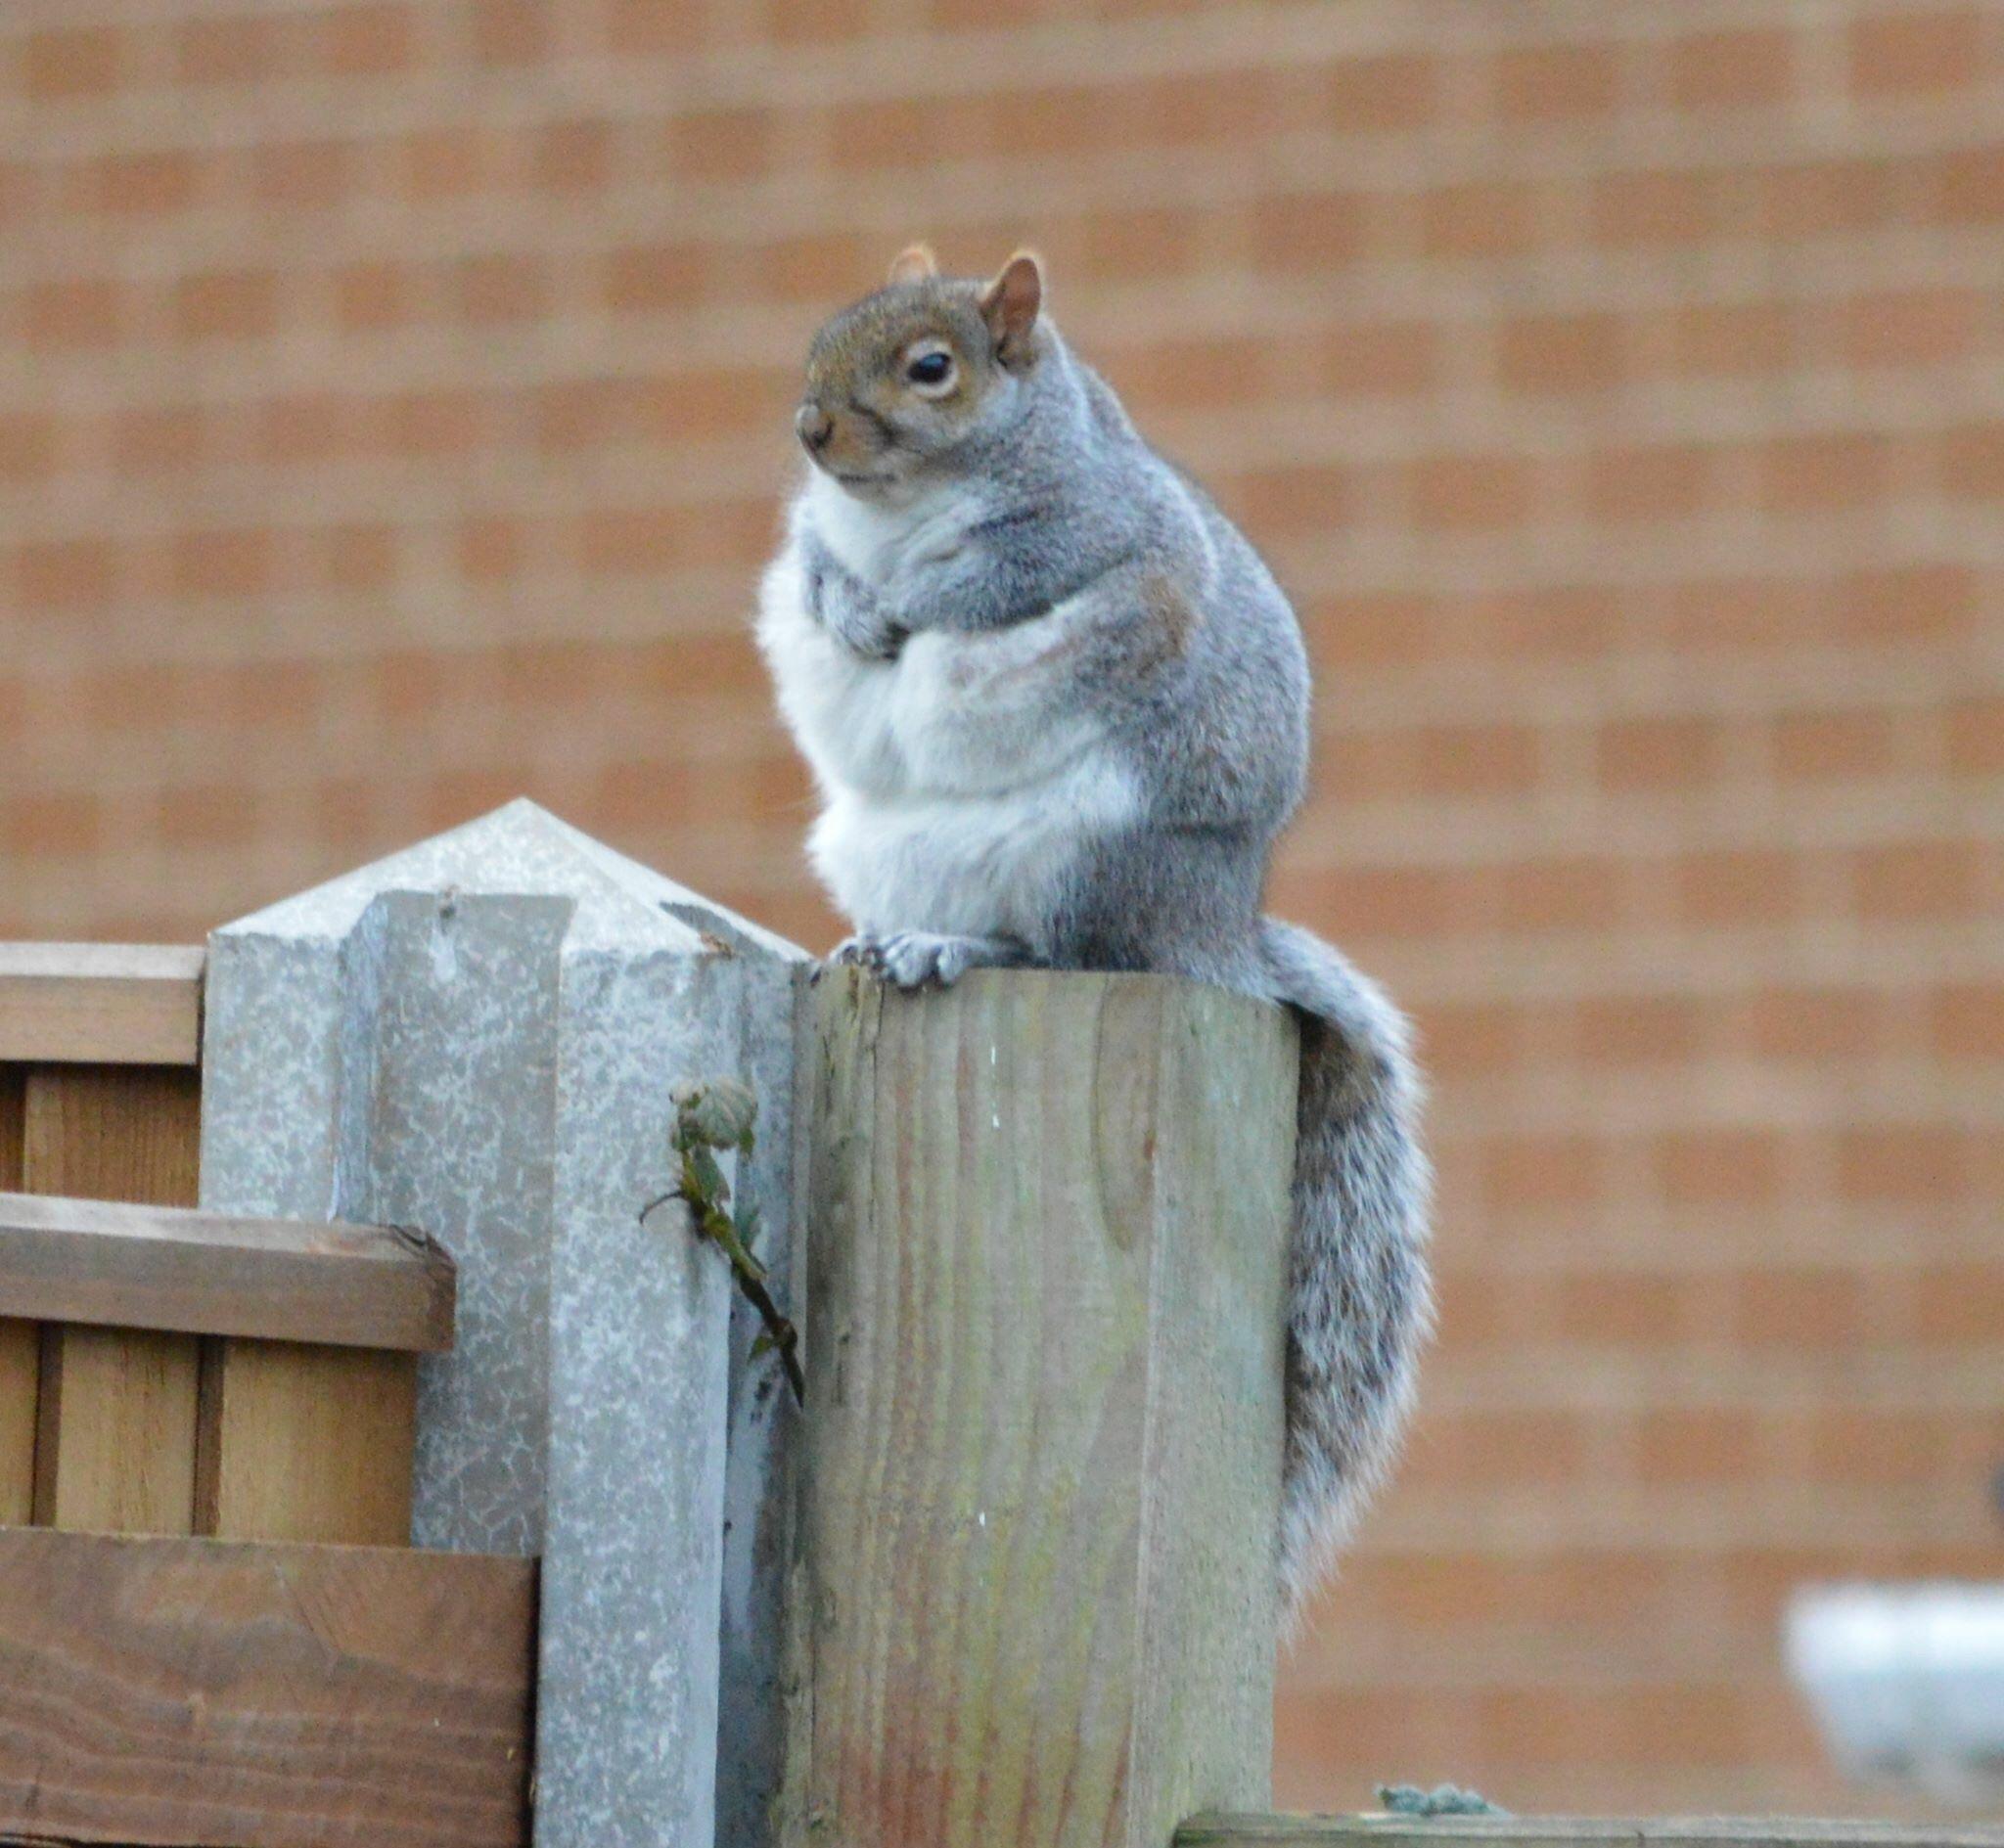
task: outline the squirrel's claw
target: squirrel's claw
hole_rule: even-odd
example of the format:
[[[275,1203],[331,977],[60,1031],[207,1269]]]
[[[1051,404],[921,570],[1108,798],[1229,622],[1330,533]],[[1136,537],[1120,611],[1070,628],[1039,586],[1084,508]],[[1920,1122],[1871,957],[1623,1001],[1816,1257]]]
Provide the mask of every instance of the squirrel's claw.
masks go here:
[[[883,936],[862,933],[840,944],[830,960],[838,964],[863,968],[909,991],[932,983],[948,987],[979,961],[983,944],[978,939],[919,931],[901,931]]]

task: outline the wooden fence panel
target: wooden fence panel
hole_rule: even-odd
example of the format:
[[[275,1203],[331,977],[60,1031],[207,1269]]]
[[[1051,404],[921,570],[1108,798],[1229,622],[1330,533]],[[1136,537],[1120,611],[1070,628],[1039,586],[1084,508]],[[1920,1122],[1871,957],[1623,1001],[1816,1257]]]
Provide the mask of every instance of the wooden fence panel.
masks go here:
[[[0,1828],[58,1838],[231,1848],[522,1848],[525,1844],[536,1570],[529,1560],[367,1548],[245,1545],[205,1540],[117,1537],[0,1530]]]
[[[201,1465],[198,1475],[197,1530],[221,1537],[400,1546],[409,1542],[416,1423],[417,1374],[415,1354],[320,1345],[245,1340],[210,1341],[204,1375]]]
[[[187,1533],[193,1529],[200,1342],[189,1335],[52,1325],[44,1326],[36,1468],[35,1519],[41,1524],[95,1531]],[[29,1070],[23,1129],[23,1183],[28,1192],[191,1206],[197,1197],[201,1091],[196,1071],[172,1068],[48,1065]]]

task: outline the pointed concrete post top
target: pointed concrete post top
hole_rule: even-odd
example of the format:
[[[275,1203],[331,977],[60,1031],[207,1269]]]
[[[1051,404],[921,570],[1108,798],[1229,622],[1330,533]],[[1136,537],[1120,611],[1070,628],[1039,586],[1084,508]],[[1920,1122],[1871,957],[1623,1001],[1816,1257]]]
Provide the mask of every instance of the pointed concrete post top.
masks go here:
[[[692,955],[724,948],[793,962],[810,960],[799,947],[592,838],[524,797],[473,821],[222,926],[216,935],[341,939],[350,933],[373,899],[387,891],[461,891],[469,894],[569,897],[575,905],[565,952],[660,950]]]

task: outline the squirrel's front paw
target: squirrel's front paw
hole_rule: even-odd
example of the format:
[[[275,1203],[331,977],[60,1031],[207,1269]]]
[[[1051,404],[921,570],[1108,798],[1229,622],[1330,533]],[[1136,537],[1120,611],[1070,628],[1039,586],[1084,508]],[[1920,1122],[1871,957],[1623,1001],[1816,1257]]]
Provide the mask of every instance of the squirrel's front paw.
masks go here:
[[[987,946],[981,939],[905,930],[881,936],[864,932],[840,944],[831,960],[840,964],[865,968],[907,990],[933,983],[947,987],[982,959]]]

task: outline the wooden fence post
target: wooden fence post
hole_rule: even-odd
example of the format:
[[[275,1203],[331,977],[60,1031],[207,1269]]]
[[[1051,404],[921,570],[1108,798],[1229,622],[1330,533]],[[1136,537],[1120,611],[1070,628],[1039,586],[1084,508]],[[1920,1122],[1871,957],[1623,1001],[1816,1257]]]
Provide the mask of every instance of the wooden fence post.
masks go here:
[[[763,1812],[777,1765],[777,1594],[785,1557],[779,1465],[786,1389],[772,1362],[753,1364],[723,1261],[673,1208],[642,1221],[642,1207],[671,1188],[672,1087],[685,1079],[749,1078],[765,1104],[758,1153],[737,1180],[763,1207],[783,1291],[792,1178],[791,1103],[802,954],[522,803],[216,932],[207,970],[202,1176],[204,1204],[232,1212],[413,1225],[437,1238],[459,1265],[458,1341],[420,1368],[413,1536],[420,1546],[542,1555],[535,1836],[540,1848],[668,1848],[712,1840],[720,1810]],[[720,1687],[746,1707],[718,1763]],[[225,1352],[218,1392],[256,1392]]]
[[[1272,1559],[1282,1438],[1282,1324],[1297,1057],[1295,1028],[1276,1008],[1160,977],[984,973],[947,992],[906,998],[847,971],[819,982],[809,1134],[808,1373],[784,1839],[791,1848],[1158,1848],[1193,1811],[1262,1808],[1269,1799],[1275,1612]]]

